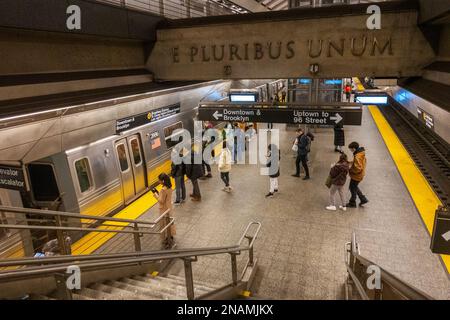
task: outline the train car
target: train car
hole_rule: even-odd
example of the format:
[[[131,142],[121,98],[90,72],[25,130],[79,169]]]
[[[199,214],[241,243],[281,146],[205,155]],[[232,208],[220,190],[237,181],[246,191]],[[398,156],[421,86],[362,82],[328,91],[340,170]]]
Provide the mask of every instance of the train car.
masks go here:
[[[148,111],[141,113],[133,110],[139,110],[134,103],[126,103],[120,106],[121,114],[128,116],[115,121],[115,134],[50,155],[25,165],[30,187],[29,197],[33,207],[42,207],[71,212],[78,212],[82,214],[102,216],[115,213],[147,191],[156,184],[158,175],[162,172],[170,173],[170,156],[171,150],[178,140],[175,133],[177,129],[186,129],[193,135],[194,123],[197,114],[198,102],[204,99],[216,100],[229,92],[229,84],[213,87],[207,83],[199,88],[184,88],[179,92],[172,90],[154,94],[152,98],[139,100],[140,104],[151,106]],[[206,98],[204,87],[210,87]],[[129,109],[126,113],[125,108]]]

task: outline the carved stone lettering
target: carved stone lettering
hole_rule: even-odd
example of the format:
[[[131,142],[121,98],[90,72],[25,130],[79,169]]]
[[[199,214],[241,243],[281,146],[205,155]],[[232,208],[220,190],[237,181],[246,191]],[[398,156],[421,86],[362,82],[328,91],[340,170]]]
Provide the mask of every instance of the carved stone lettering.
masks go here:
[[[215,61],[222,61],[224,58],[225,51],[224,47],[226,46],[222,45],[220,46],[221,50],[219,51],[221,52],[219,56],[216,51],[217,46],[215,45],[213,45],[212,48],[213,53],[213,57]]]
[[[340,39],[340,46],[338,47],[333,41],[329,40],[328,41],[328,46],[327,57],[332,57],[331,50],[332,49],[333,49],[341,56],[345,55],[344,54],[344,51],[345,39]]]
[[[312,58],[316,58],[321,56],[323,45],[323,40],[319,40],[319,48],[316,53],[313,53],[313,40],[308,40],[308,47],[309,57]]]

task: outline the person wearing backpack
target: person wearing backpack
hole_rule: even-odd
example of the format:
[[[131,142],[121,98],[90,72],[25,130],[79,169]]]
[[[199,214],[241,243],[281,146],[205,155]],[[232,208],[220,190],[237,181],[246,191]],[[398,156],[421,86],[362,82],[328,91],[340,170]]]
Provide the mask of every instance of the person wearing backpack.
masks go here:
[[[336,193],[339,193],[341,204],[339,207],[341,210],[346,211],[346,202],[344,194],[344,186],[346,182],[349,169],[349,164],[347,156],[345,153],[342,153],[339,158],[338,162],[332,166],[329,175],[328,181],[329,185],[327,185],[330,189],[330,205],[326,207],[327,210],[336,211],[337,209],[335,198]]]
[[[311,142],[311,138],[306,134],[305,134],[303,129],[299,128],[296,132],[297,132],[297,138],[295,143],[297,146],[296,169],[296,173],[291,176],[300,177],[300,164],[302,165],[305,171],[305,176],[302,180],[309,180],[310,178],[309,170],[307,162],[308,160],[308,154],[310,151]]]

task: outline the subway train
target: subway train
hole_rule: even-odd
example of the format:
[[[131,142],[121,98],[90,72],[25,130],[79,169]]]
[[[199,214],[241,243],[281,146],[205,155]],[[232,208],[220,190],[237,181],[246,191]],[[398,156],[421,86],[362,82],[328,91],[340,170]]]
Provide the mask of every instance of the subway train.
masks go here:
[[[103,118],[103,114],[118,112],[115,108],[120,108],[121,119],[116,117],[108,126],[115,126],[106,130],[115,133],[104,137],[97,136],[87,143],[82,143],[25,164],[26,174],[30,191],[27,194],[29,206],[99,216],[110,215],[120,210],[146,192],[156,184],[158,175],[163,172],[170,173],[170,153],[177,140],[174,133],[176,129],[186,128],[192,135],[199,101],[216,101],[226,99],[230,88],[255,88],[260,96],[259,101],[266,100],[282,87],[278,81],[259,80],[245,83],[240,81],[219,81],[194,84],[152,92],[152,98],[138,98],[134,101],[121,104],[95,111],[98,118]],[[137,102],[141,107],[137,107]]]

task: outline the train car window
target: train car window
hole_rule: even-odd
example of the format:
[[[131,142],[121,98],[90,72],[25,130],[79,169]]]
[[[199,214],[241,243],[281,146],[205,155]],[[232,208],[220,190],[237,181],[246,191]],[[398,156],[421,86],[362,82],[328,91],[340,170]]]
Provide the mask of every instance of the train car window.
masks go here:
[[[132,139],[130,143],[131,146],[134,163],[136,166],[139,165],[142,161],[141,157],[141,153],[139,143],[140,142],[136,139]]]
[[[75,162],[75,167],[78,179],[80,189],[81,193],[83,193],[91,189],[92,187],[92,180],[91,176],[89,160],[87,158],[83,158],[78,160]]]
[[[59,192],[53,168],[50,164],[29,164],[28,169],[32,192],[35,200],[38,201],[52,201],[56,200],[59,196]]]
[[[165,128],[164,127],[164,132],[166,144],[167,148],[170,148],[178,144],[178,139],[172,140],[172,138],[180,134],[174,134],[174,131],[178,129],[183,129],[183,125],[182,122],[178,122],[174,124]]]
[[[127,171],[129,167],[126,151],[125,146],[124,144],[118,144],[116,148],[121,170],[123,172]]]

